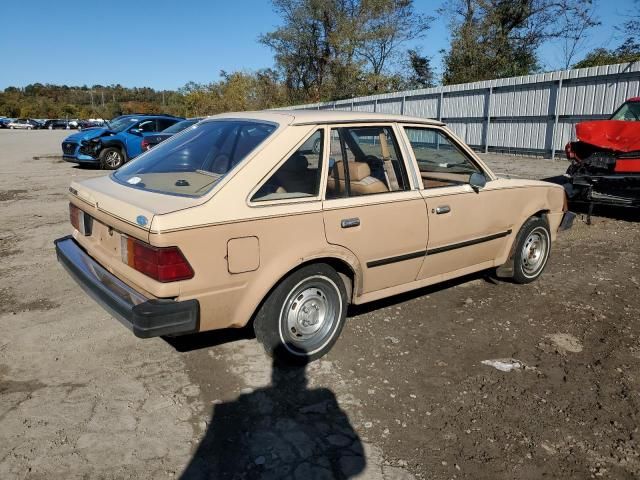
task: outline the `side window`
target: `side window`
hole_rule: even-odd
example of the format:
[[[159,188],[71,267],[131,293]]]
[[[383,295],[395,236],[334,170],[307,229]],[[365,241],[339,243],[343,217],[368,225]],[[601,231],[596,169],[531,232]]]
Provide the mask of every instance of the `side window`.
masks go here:
[[[143,132],[153,132],[157,131],[156,126],[156,121],[155,119],[151,119],[149,120],[144,120],[139,123],[137,127],[139,129]]]
[[[274,200],[313,197],[318,196],[322,169],[323,141],[323,130],[318,130],[303,143],[301,147],[286,160],[271,176],[252,197],[251,201],[256,202]]]
[[[465,184],[469,182],[470,175],[481,171],[469,157],[463,152],[440,130],[421,128],[405,127],[405,131],[409,140],[415,156],[424,188],[433,188]]]
[[[405,168],[401,158],[396,140],[391,128],[384,126],[373,126],[369,127],[348,127],[331,129],[329,168],[326,197],[328,199],[350,196],[356,196],[407,190],[410,188]]]
[[[162,131],[170,126],[171,126],[177,122],[177,120],[167,119],[157,119],[157,131]]]

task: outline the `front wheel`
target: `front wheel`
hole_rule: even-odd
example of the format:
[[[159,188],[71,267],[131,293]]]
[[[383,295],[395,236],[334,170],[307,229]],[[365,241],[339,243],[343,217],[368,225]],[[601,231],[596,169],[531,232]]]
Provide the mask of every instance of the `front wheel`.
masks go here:
[[[549,256],[551,244],[551,238],[548,224],[546,220],[536,217],[532,217],[525,222],[520,231],[515,248],[514,259],[514,263],[513,280],[517,283],[523,284],[532,282],[538,278],[542,273],[546,265]]]
[[[306,266],[288,276],[271,292],[257,313],[254,323],[256,337],[268,354],[294,363],[314,360],[323,356],[332,348],[340,334],[345,320],[347,308],[347,294],[343,281],[335,270],[327,264],[318,263]]]
[[[118,168],[124,164],[124,155],[120,149],[112,147],[109,147],[102,150],[99,156],[101,168],[109,170],[114,170]]]

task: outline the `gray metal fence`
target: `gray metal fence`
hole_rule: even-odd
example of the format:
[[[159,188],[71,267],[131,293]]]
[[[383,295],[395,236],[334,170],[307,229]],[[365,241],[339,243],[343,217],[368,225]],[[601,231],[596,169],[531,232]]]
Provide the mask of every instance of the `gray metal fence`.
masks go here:
[[[554,157],[570,139],[573,125],[581,121],[606,118],[627,98],[640,95],[640,62],[561,71],[533,75],[361,97],[339,101],[296,106],[292,109],[328,109],[401,114],[442,120],[468,144],[479,151],[544,155]]]

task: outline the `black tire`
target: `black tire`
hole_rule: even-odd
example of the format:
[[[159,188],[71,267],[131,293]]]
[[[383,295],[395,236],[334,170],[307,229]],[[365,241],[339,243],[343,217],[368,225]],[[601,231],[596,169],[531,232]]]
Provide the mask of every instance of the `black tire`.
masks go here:
[[[254,329],[256,337],[269,355],[293,364],[305,363],[322,357],[332,348],[340,334],[346,317],[348,298],[344,283],[336,271],[327,264],[319,263],[305,266],[292,273],[270,292],[257,313],[254,322]]]
[[[107,147],[101,151],[99,156],[101,168],[107,170],[115,170],[121,166],[125,163],[125,156],[121,149],[114,147]]]
[[[548,223],[545,219],[537,217],[530,217],[521,228],[517,238],[513,258],[514,262],[513,271],[513,278],[514,282],[521,284],[531,283],[541,275],[547,263],[549,257],[551,245],[551,237]]]

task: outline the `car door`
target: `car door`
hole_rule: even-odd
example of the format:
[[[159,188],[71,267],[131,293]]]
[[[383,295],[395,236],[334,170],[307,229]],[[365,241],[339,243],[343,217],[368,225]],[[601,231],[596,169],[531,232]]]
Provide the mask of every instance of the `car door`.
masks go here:
[[[406,125],[403,129],[413,154],[422,183],[421,193],[425,201],[429,217],[429,226],[427,254],[417,279],[422,279],[454,273],[463,274],[468,271],[491,267],[498,254],[504,250],[508,236],[513,233],[509,215],[503,215],[500,190],[492,188],[490,173],[484,171],[467,150],[443,128]],[[488,182],[485,188],[474,190],[469,183],[470,177],[475,172],[485,176]]]
[[[144,133],[157,131],[157,126],[156,119],[142,119],[129,129],[126,137],[127,151],[129,158],[133,158],[142,153],[142,142]],[[130,131],[135,129],[136,133]]]
[[[358,259],[362,269],[362,282],[360,294],[381,290],[414,281],[423,262],[427,240],[428,220],[425,203],[419,191],[411,184],[404,159],[401,155],[393,125],[345,125],[332,127],[329,134],[327,150],[330,154],[325,168],[326,186],[323,208],[326,238],[329,243],[348,248]]]

